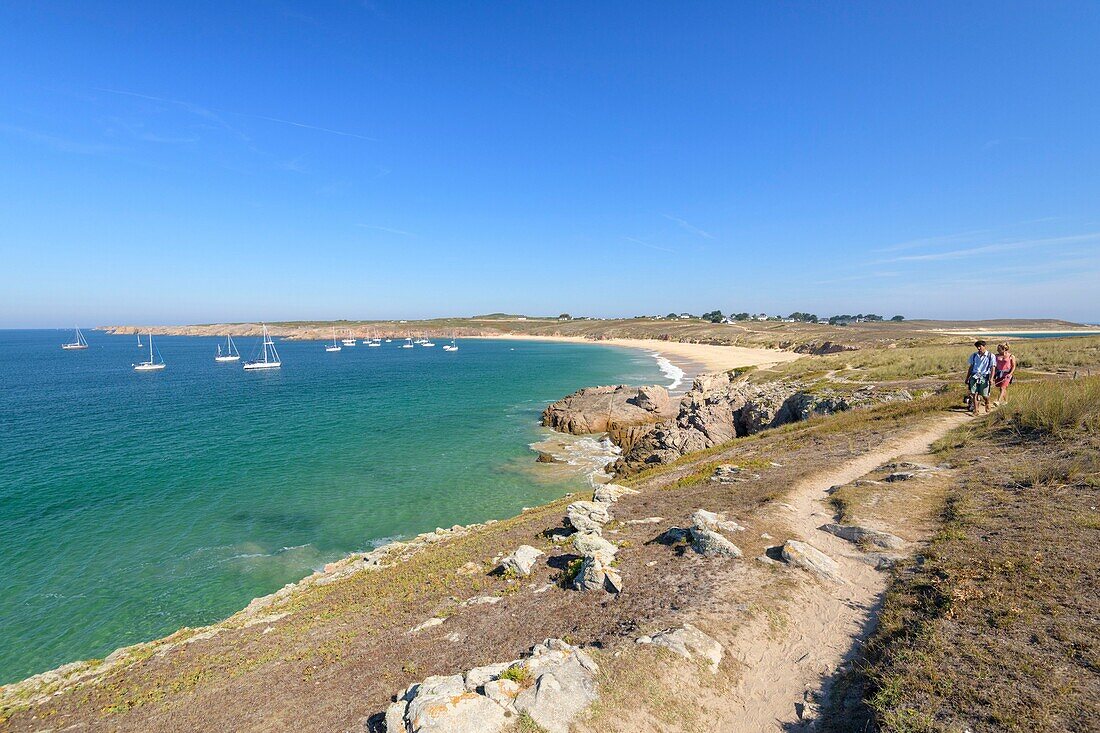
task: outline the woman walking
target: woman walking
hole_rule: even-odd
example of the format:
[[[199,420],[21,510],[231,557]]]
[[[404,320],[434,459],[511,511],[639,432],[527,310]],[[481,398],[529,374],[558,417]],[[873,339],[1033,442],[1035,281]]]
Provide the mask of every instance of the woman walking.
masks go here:
[[[1016,365],[1016,361],[1010,350],[1009,343],[1002,343],[997,345],[997,351],[995,361],[994,384],[1000,391],[999,397],[994,404],[999,406],[1007,402],[1007,388],[1012,383]]]

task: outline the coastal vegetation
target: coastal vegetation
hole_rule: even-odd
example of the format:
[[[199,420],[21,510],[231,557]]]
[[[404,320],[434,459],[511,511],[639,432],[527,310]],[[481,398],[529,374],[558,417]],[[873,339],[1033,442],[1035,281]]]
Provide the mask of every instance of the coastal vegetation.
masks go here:
[[[973,338],[884,322],[841,327],[824,324],[777,324],[820,343],[806,328],[852,329],[859,347],[773,366],[704,376],[677,407],[656,389],[581,391],[620,407],[591,421],[581,406],[550,411],[557,425],[616,431],[612,417],[642,423],[639,435],[624,434],[636,448],[647,430],[708,437],[670,452],[676,440],[659,441],[627,476],[586,496],[571,495],[500,522],[428,533],[384,552],[351,556],[211,627],[193,630],[0,691],[0,718],[13,730],[35,729],[36,720],[146,731],[171,730],[216,720],[240,728],[239,708],[261,706],[273,726],[313,711],[302,731],[377,726],[383,712],[397,705],[403,721],[412,703],[394,697],[416,683],[508,663],[493,674],[493,689],[533,690],[531,649],[584,649],[598,667],[599,701],[573,722],[578,731],[623,731],[732,725],[741,715],[728,699],[746,684],[768,684],[761,720],[792,714],[788,695],[819,689],[798,703],[798,720],[818,719],[823,730],[954,731],[1085,729],[1098,715],[1097,507],[1100,484],[1100,376],[1087,376],[1100,362],[1100,337],[1012,341],[1022,369],[1007,406],[976,421],[961,415],[961,367]],[[864,647],[877,594],[886,591],[878,629]],[[810,643],[803,667],[777,651]],[[516,729],[537,730],[540,725],[523,706]],[[734,666],[732,653],[770,661],[757,667]],[[482,706],[490,692],[478,687],[459,696]],[[600,339],[626,326],[601,324]],[[770,327],[752,324],[752,339]]]
[[[942,502],[941,525],[917,561],[900,568],[886,598],[879,627],[868,648],[869,705],[880,730],[901,733],[944,731],[1031,731],[1092,729],[1100,713],[1100,573],[1100,376],[1082,380],[1033,382],[1016,389],[1011,403],[990,419],[961,428],[941,443],[940,457],[958,467],[958,479],[950,485]]]

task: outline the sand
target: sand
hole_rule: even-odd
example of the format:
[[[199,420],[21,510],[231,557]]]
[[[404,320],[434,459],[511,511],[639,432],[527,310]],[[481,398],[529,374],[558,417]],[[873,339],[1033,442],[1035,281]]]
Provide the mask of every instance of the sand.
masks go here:
[[[625,339],[617,338],[596,340],[579,337],[523,335],[511,334],[487,337],[497,339],[536,340],[604,345],[638,349],[651,353],[659,353],[688,373],[701,371],[720,371],[751,366],[771,365],[795,360],[803,355],[772,349],[701,344],[645,339]]]

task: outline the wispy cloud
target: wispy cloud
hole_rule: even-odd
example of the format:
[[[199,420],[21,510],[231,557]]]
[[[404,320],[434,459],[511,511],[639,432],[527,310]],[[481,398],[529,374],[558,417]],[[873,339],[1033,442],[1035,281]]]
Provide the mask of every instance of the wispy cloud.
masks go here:
[[[306,168],[302,161],[302,156],[299,156],[292,159],[273,163],[276,169],[302,173],[306,172]]]
[[[827,285],[854,282],[873,279],[885,279],[899,277],[903,273],[895,272],[875,272],[824,280],[818,280],[813,284],[823,285]]]
[[[90,155],[102,154],[120,150],[115,146],[97,143],[86,143],[26,128],[0,123],[0,130],[32,142],[46,145],[60,152]]]
[[[204,107],[187,101],[161,97],[123,90],[108,88],[95,88],[96,91],[112,94],[149,100],[181,107],[188,111],[215,121],[239,135],[244,135],[240,131],[228,124],[220,115],[230,115],[262,120],[274,123],[377,143],[377,139],[357,133],[314,125],[286,119],[259,114]]]
[[[357,226],[367,229],[375,230],[389,233],[402,236],[415,237],[415,234],[398,229],[387,227],[359,223]]]
[[[675,254],[677,250],[652,244],[639,239],[627,236],[624,236],[623,239],[650,249]]]
[[[996,232],[1003,232],[1016,228],[1059,220],[1059,217],[1050,216],[1016,222],[995,228],[977,229],[956,233],[913,239],[873,249],[874,252],[893,252],[952,244],[971,241],[992,235]]]
[[[681,218],[667,214],[662,214],[663,217],[678,224],[682,228],[687,231],[707,239],[712,239],[714,238],[712,234],[695,226]]]
[[[962,259],[989,254],[1076,243],[1100,240],[1100,232],[1067,236],[1031,239],[997,243],[944,251],[900,256],[879,261],[880,263],[893,262],[926,262]]]
[[[974,230],[952,234],[920,238],[902,242],[871,250],[877,252],[893,252],[956,243],[971,240],[976,237],[989,234],[994,230],[988,229]]]

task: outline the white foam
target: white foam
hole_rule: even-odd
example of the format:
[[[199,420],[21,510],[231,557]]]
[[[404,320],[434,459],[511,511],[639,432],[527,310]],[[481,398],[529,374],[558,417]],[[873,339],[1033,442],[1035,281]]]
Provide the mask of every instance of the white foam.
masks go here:
[[[685,372],[658,352],[653,352],[652,356],[655,358],[659,369],[665,377],[672,381],[666,388],[672,390],[676,389],[683,383],[685,376]]]

